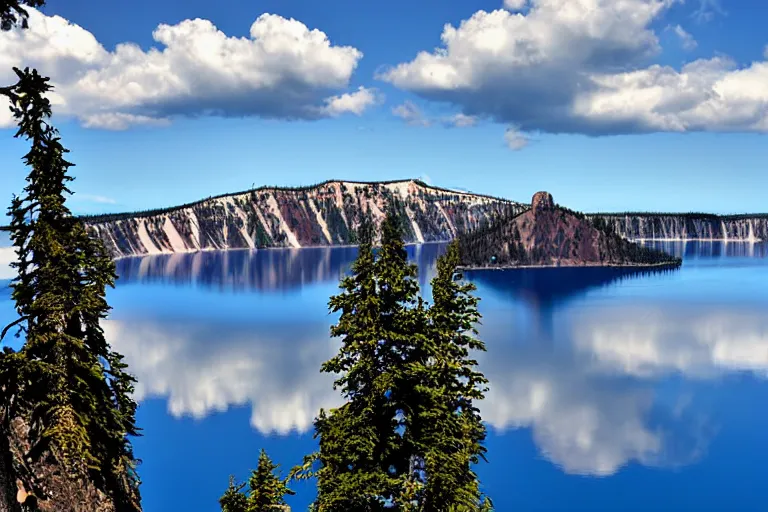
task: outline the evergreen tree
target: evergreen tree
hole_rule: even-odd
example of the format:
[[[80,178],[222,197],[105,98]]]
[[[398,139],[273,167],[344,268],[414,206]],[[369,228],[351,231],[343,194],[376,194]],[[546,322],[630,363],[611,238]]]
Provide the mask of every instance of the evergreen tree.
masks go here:
[[[358,256],[351,269],[351,275],[341,280],[340,287],[342,292],[329,300],[329,307],[332,312],[341,312],[339,320],[331,329],[332,336],[341,338],[342,345],[338,354],[323,364],[320,371],[339,375],[333,387],[340,390],[346,402],[340,407],[326,412],[322,410],[315,421],[315,437],[319,439],[319,451],[307,457],[303,467],[294,469],[298,478],[316,477],[317,481],[317,497],[313,507],[319,512],[358,510],[362,512],[383,510],[397,487],[397,479],[391,474],[389,462],[393,456],[396,433],[395,413],[388,398],[392,377],[385,371],[381,337],[380,304],[376,276],[376,262],[373,245],[373,228],[370,222],[364,221],[359,231],[360,246]]]
[[[341,352],[324,364],[321,370],[340,374],[336,382],[347,403],[329,412],[322,411],[315,422],[315,435],[320,439],[320,451],[306,458],[304,466],[295,470],[299,478],[317,476],[318,494],[314,506],[316,511],[410,511],[473,512],[492,509],[490,501],[482,498],[476,476],[471,466],[484,456],[485,429],[473,401],[483,398],[486,382],[469,353],[485,348],[474,336],[474,323],[478,321],[477,299],[471,296],[472,286],[455,282],[453,276],[458,264],[458,246],[454,243],[438,264],[438,275],[433,282],[435,302],[429,309],[419,294],[416,267],[407,261],[400,216],[391,208],[381,227],[381,249],[375,254],[369,225],[361,233],[362,244],[350,276],[341,280],[342,293],[330,299],[331,310],[342,312],[337,324],[332,327],[332,335],[342,338]]]
[[[420,511],[468,511],[490,506],[490,501],[483,499],[478,489],[478,479],[471,466],[484,459],[486,450],[483,443],[487,432],[474,401],[483,399],[489,382],[478,369],[471,352],[485,351],[485,344],[476,337],[475,325],[479,322],[478,299],[472,295],[476,286],[453,279],[460,262],[458,243],[453,241],[437,262],[437,275],[432,282],[433,303],[429,309],[430,326],[429,357],[412,373],[423,376],[419,380],[425,392],[424,407],[420,415],[422,437],[419,441],[425,460],[425,486]]]
[[[110,309],[105,299],[105,287],[114,285],[115,269],[101,242],[90,238],[81,222],[72,216],[65,204],[71,164],[64,159],[67,150],[61,145],[57,130],[48,123],[51,113],[50,102],[43,96],[53,87],[35,71],[14,69],[20,81],[14,86],[0,89],[11,101],[13,114],[19,127],[15,136],[31,140],[32,146],[24,159],[30,170],[23,196],[14,198],[9,212],[11,216],[11,238],[17,254],[17,275],[11,287],[19,318],[2,331],[0,339],[15,325],[27,337],[20,352],[7,351],[0,359],[0,392],[2,396],[4,427],[8,428],[13,418],[22,418],[29,426],[30,451],[24,458],[36,462],[48,449],[72,476],[87,478],[114,500],[118,510],[139,510],[138,478],[129,437],[137,435],[135,420],[136,404],[130,396],[135,380],[127,372],[121,355],[113,351],[105,339],[100,323]],[[40,490],[29,470],[19,476],[34,488]]]
[[[230,477],[229,487],[219,501],[223,512],[274,512],[286,510],[285,496],[295,494],[287,486],[287,480],[281,479],[276,473],[277,467],[262,448],[260,454],[257,469],[253,471],[248,483],[249,491],[247,496],[241,491],[246,485],[237,483],[234,477]]]
[[[46,0],[0,0],[0,30],[7,31],[17,25],[23,28],[28,28],[28,11],[23,7],[24,5],[36,8],[43,6]]]
[[[246,484],[244,483],[237,483],[234,476],[230,476],[229,485],[227,489],[219,500],[222,512],[246,512],[248,507],[248,498],[242,491]]]

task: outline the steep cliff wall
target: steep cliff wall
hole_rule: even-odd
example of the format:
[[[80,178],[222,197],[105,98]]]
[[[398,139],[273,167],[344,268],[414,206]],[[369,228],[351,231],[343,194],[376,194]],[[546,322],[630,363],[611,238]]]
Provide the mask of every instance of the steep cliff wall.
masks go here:
[[[383,219],[387,205],[395,199],[405,224],[406,242],[450,241],[458,233],[467,231],[510,209],[517,212],[528,208],[520,203],[485,196],[430,187],[417,180],[383,183],[361,183],[333,181],[302,189],[266,188],[208,199],[190,205],[158,211],[84,218],[91,234],[102,239],[112,257],[189,252],[205,250],[268,247],[302,247],[356,244],[355,232],[364,215],[370,215],[377,224]]]
[[[768,214],[722,216],[703,214],[656,214],[629,213],[625,214],[596,214],[589,217],[601,217],[622,237],[632,240],[705,240],[748,241],[755,242],[768,240]]]

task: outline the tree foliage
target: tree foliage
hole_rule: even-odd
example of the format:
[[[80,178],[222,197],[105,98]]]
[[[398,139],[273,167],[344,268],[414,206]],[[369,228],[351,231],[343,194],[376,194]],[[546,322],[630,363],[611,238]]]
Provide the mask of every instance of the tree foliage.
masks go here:
[[[13,198],[9,211],[11,218],[11,239],[17,255],[17,275],[12,284],[12,295],[19,318],[3,330],[0,339],[17,325],[17,336],[25,334],[25,343],[18,353],[6,348],[0,360],[0,395],[4,409],[1,414],[6,429],[13,418],[23,418],[30,428],[29,437],[32,448],[25,459],[38,460],[47,450],[55,455],[68,473],[90,478],[96,486],[114,499],[119,510],[139,510],[138,478],[129,437],[138,435],[135,419],[136,404],[131,397],[135,380],[129,373],[121,355],[110,348],[99,323],[110,310],[105,297],[106,286],[114,286],[115,268],[100,242],[89,237],[82,223],[73,216],[65,204],[70,178],[67,171],[73,164],[65,160],[67,149],[62,146],[56,129],[50,125],[51,108],[45,94],[53,88],[34,70],[14,68],[19,83],[0,91],[11,100],[13,114],[19,127],[15,136],[31,141],[31,149],[23,158],[30,170],[23,194]],[[22,471],[21,475],[35,489],[34,474]]]
[[[409,263],[403,240],[402,216],[393,205],[381,226],[381,249],[374,250],[372,226],[368,223],[361,228],[359,253],[349,276],[340,281],[341,293],[329,299],[330,311],[340,313],[338,322],[331,328],[331,334],[343,342],[338,354],[323,365],[320,371],[338,374],[335,384],[346,401],[341,407],[320,413],[315,422],[315,435],[319,440],[319,450],[305,459],[304,465],[294,470],[299,478],[316,477],[318,492],[313,511],[411,511],[472,512],[491,509],[491,501],[483,498],[472,465],[483,459],[485,430],[474,402],[482,398],[488,384],[471,357],[471,351],[484,350],[484,345],[475,336],[474,325],[479,319],[472,286],[453,280],[458,261],[458,248],[454,243],[438,263],[438,275],[433,282],[434,305],[429,306],[420,295],[415,265]]]
[[[36,8],[41,7],[45,4],[45,0],[0,0],[0,30],[4,31],[8,31],[17,25],[23,28],[28,28],[28,11],[23,7],[26,6]]]
[[[287,485],[287,479],[281,479],[276,473],[278,467],[262,449],[260,453],[257,469],[252,471],[248,484],[248,494],[243,493],[246,483],[237,483],[234,477],[230,477],[229,486],[219,501],[222,512],[272,512],[286,510],[285,496],[295,494]]]

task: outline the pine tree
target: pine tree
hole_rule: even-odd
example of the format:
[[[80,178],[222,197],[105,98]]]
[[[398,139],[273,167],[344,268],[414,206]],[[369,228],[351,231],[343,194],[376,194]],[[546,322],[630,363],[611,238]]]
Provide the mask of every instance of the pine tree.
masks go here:
[[[43,6],[46,0],[0,0],[0,30],[4,31],[8,31],[15,26],[20,26],[25,29],[28,28],[28,11],[23,7],[24,5],[36,8]]]
[[[100,242],[90,238],[81,222],[73,216],[65,204],[71,164],[64,159],[67,150],[61,145],[57,130],[48,123],[51,113],[50,102],[43,96],[53,87],[34,70],[13,68],[19,79],[16,85],[0,91],[11,100],[13,113],[19,127],[15,136],[31,140],[33,146],[24,158],[30,169],[23,197],[14,197],[9,211],[11,218],[11,238],[17,254],[17,275],[11,287],[19,318],[3,330],[0,339],[15,325],[27,337],[20,352],[5,354],[0,361],[0,389],[4,406],[3,419],[6,429],[13,418],[23,418],[30,428],[29,437],[32,447],[25,459],[36,461],[50,450],[69,474],[88,478],[115,501],[118,510],[139,510],[138,478],[129,437],[138,435],[135,420],[136,404],[130,396],[135,380],[127,372],[121,355],[113,351],[105,339],[100,323],[110,309],[105,299],[105,287],[114,285],[115,268]],[[34,476],[28,471],[20,476],[35,488]]]
[[[249,490],[247,497],[242,491],[245,485],[236,482],[234,477],[230,477],[229,487],[219,501],[223,512],[276,512],[286,510],[285,496],[295,494],[287,485],[287,480],[281,478],[275,473],[278,468],[262,448],[260,454],[257,469],[252,471],[248,484]]]
[[[413,371],[425,392],[424,404],[419,420],[424,424],[420,430],[422,436],[418,444],[424,454],[425,487],[420,510],[425,512],[478,510],[489,506],[490,502],[482,497],[472,465],[485,458],[486,448],[482,445],[487,432],[474,402],[482,399],[487,389],[488,381],[478,369],[472,352],[485,351],[485,344],[476,337],[475,325],[479,322],[478,299],[472,295],[475,285],[455,280],[454,276],[460,263],[458,242],[452,242],[437,262],[437,275],[432,282],[433,303],[429,309],[430,324],[429,357],[426,362]]]
[[[230,476],[229,486],[219,500],[222,512],[247,512],[248,500],[246,495],[242,491],[246,484],[244,483],[237,483],[234,476]]]
[[[418,397],[414,392],[414,379],[411,373],[413,361],[423,359],[427,318],[425,304],[419,293],[416,266],[408,262],[403,236],[403,219],[395,205],[391,205],[381,227],[381,249],[376,265],[376,275],[379,286],[380,306],[381,346],[385,368],[390,377],[388,390],[390,407],[395,413],[397,437],[393,438],[394,451],[388,467],[392,467],[392,475],[399,481],[399,487],[392,499],[394,506],[399,510],[417,510],[420,488],[421,460],[414,444],[414,418]]]
[[[358,233],[360,241],[358,257],[352,266],[351,275],[341,280],[340,287],[342,292],[329,300],[329,307],[332,312],[341,312],[339,320],[331,329],[331,335],[341,338],[342,345],[338,354],[322,365],[321,372],[340,374],[333,386],[341,391],[346,403],[340,407],[327,412],[322,410],[315,421],[315,437],[319,439],[319,451],[307,457],[303,467],[293,470],[298,478],[316,477],[317,481],[317,496],[314,506],[319,512],[354,510],[367,511],[383,510],[386,501],[398,484],[388,472],[386,462],[391,456],[391,444],[395,429],[394,414],[389,405],[387,395],[387,375],[382,372],[383,364],[380,346],[380,301],[377,288],[373,242],[373,226],[368,222],[363,222]]]

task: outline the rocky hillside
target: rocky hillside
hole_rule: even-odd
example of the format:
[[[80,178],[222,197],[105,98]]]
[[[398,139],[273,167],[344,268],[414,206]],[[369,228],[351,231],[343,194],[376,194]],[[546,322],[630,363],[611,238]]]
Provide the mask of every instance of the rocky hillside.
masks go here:
[[[445,241],[485,224],[496,216],[523,212],[528,206],[514,202],[481,195],[432,187],[418,180],[377,183],[330,181],[311,187],[293,189],[279,188],[262,188],[240,193],[211,198],[195,203],[178,207],[138,213],[83,217],[92,235],[100,238],[114,257],[224,249],[271,247],[300,247],[356,244],[356,228],[365,215],[370,215],[377,224],[381,222],[388,204],[394,202],[404,222],[407,242]]]
[[[722,216],[698,213],[682,214],[627,213],[623,214],[601,214],[589,215],[590,218],[603,218],[617,234],[630,240],[696,240],[709,241],[713,240],[758,242],[759,241],[768,241],[768,215],[734,215]]]
[[[507,217],[475,231],[459,236],[463,263],[468,267],[529,266],[678,266],[681,260],[658,251],[640,246],[624,239],[613,231],[611,226],[601,218],[591,219],[582,214],[555,205],[551,193],[539,192],[533,196],[530,210],[518,215]]]

